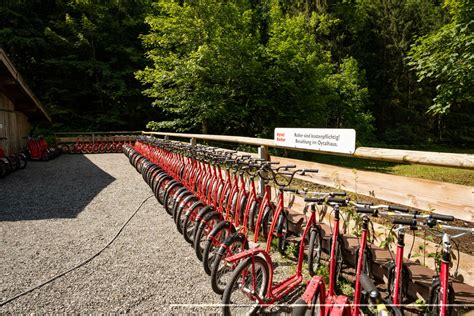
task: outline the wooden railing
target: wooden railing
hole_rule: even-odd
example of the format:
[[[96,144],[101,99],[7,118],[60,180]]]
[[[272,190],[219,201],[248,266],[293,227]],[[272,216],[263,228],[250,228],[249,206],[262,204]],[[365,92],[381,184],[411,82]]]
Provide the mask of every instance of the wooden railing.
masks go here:
[[[128,141],[142,133],[142,131],[113,131],[109,132],[60,132],[54,134],[56,138],[56,143],[60,144],[65,143],[73,143],[77,141],[85,142],[84,141],[95,143],[94,142],[98,140],[99,136],[101,141]]]
[[[258,146],[261,157],[286,164],[290,163],[305,168],[319,168],[319,173],[311,177],[302,177],[303,180],[318,184],[336,188],[382,200],[415,208],[433,212],[452,215],[459,219],[474,223],[474,187],[429,180],[358,170],[330,165],[274,156],[268,157],[268,151],[269,147],[337,155],[349,156],[359,158],[388,161],[402,163],[409,163],[469,169],[474,169],[474,155],[467,154],[440,153],[417,151],[411,151],[362,147],[357,148],[354,155],[350,155],[335,153],[327,153],[318,151],[288,147],[275,146],[274,141],[270,139],[232,136],[158,132],[143,132],[144,135],[162,136],[166,138],[172,137],[189,139],[194,144],[198,139],[205,140]]]
[[[247,137],[219,135],[195,134],[160,132],[143,132],[143,134],[150,135],[155,135],[172,137],[196,139],[218,141],[251,145],[285,149],[308,152],[314,152],[333,155],[344,156],[374,160],[379,160],[393,162],[418,164],[457,168],[474,169],[474,155],[470,154],[464,154],[420,151],[363,147],[358,147],[353,155],[347,154],[321,151],[306,149],[299,149],[292,147],[276,146],[273,139],[268,139]]]

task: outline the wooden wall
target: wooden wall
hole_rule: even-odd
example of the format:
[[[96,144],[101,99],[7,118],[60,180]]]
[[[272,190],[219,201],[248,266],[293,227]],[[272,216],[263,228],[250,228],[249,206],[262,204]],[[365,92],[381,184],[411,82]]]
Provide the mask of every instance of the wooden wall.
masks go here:
[[[16,111],[13,102],[7,98],[4,94],[0,92],[0,144],[6,153],[15,153],[25,148],[26,146],[27,137],[30,131],[30,125],[27,116],[20,112]]]

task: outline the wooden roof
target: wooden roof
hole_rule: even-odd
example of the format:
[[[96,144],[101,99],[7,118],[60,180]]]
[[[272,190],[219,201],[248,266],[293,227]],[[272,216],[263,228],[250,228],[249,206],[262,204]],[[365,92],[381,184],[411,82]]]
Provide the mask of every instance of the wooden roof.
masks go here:
[[[4,50],[0,48],[0,89],[14,104],[16,111],[19,111],[30,117],[37,119],[46,119],[51,122],[51,118],[41,103],[26,84],[24,80],[16,69]]]

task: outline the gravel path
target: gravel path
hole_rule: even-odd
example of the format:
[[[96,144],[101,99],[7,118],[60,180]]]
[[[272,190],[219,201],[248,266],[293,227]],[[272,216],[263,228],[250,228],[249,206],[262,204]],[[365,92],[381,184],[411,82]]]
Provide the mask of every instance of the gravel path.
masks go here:
[[[0,180],[0,223],[1,243],[0,302],[46,280],[86,259],[104,246],[113,236],[144,199],[151,195],[151,191],[123,154],[103,154],[99,155],[64,155],[50,162],[31,162],[25,170],[18,171]],[[162,313],[219,312],[215,307],[185,306],[176,307],[171,304],[219,304],[220,298],[211,291],[208,277],[204,272],[192,249],[176,230],[171,219],[155,199],[151,198],[144,205],[113,244],[94,260],[61,278],[12,302],[0,307],[0,314],[79,312],[85,313],[108,312],[153,312]]]

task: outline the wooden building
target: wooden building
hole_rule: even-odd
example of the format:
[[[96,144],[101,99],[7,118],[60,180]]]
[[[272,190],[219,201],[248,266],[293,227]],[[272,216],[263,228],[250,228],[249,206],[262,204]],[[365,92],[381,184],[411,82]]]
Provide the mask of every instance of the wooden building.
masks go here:
[[[31,130],[32,123],[43,120],[51,121],[50,117],[40,102],[31,91],[6,54],[4,50],[0,48],[0,146],[5,150],[6,154],[18,152],[26,147],[27,138]]]

